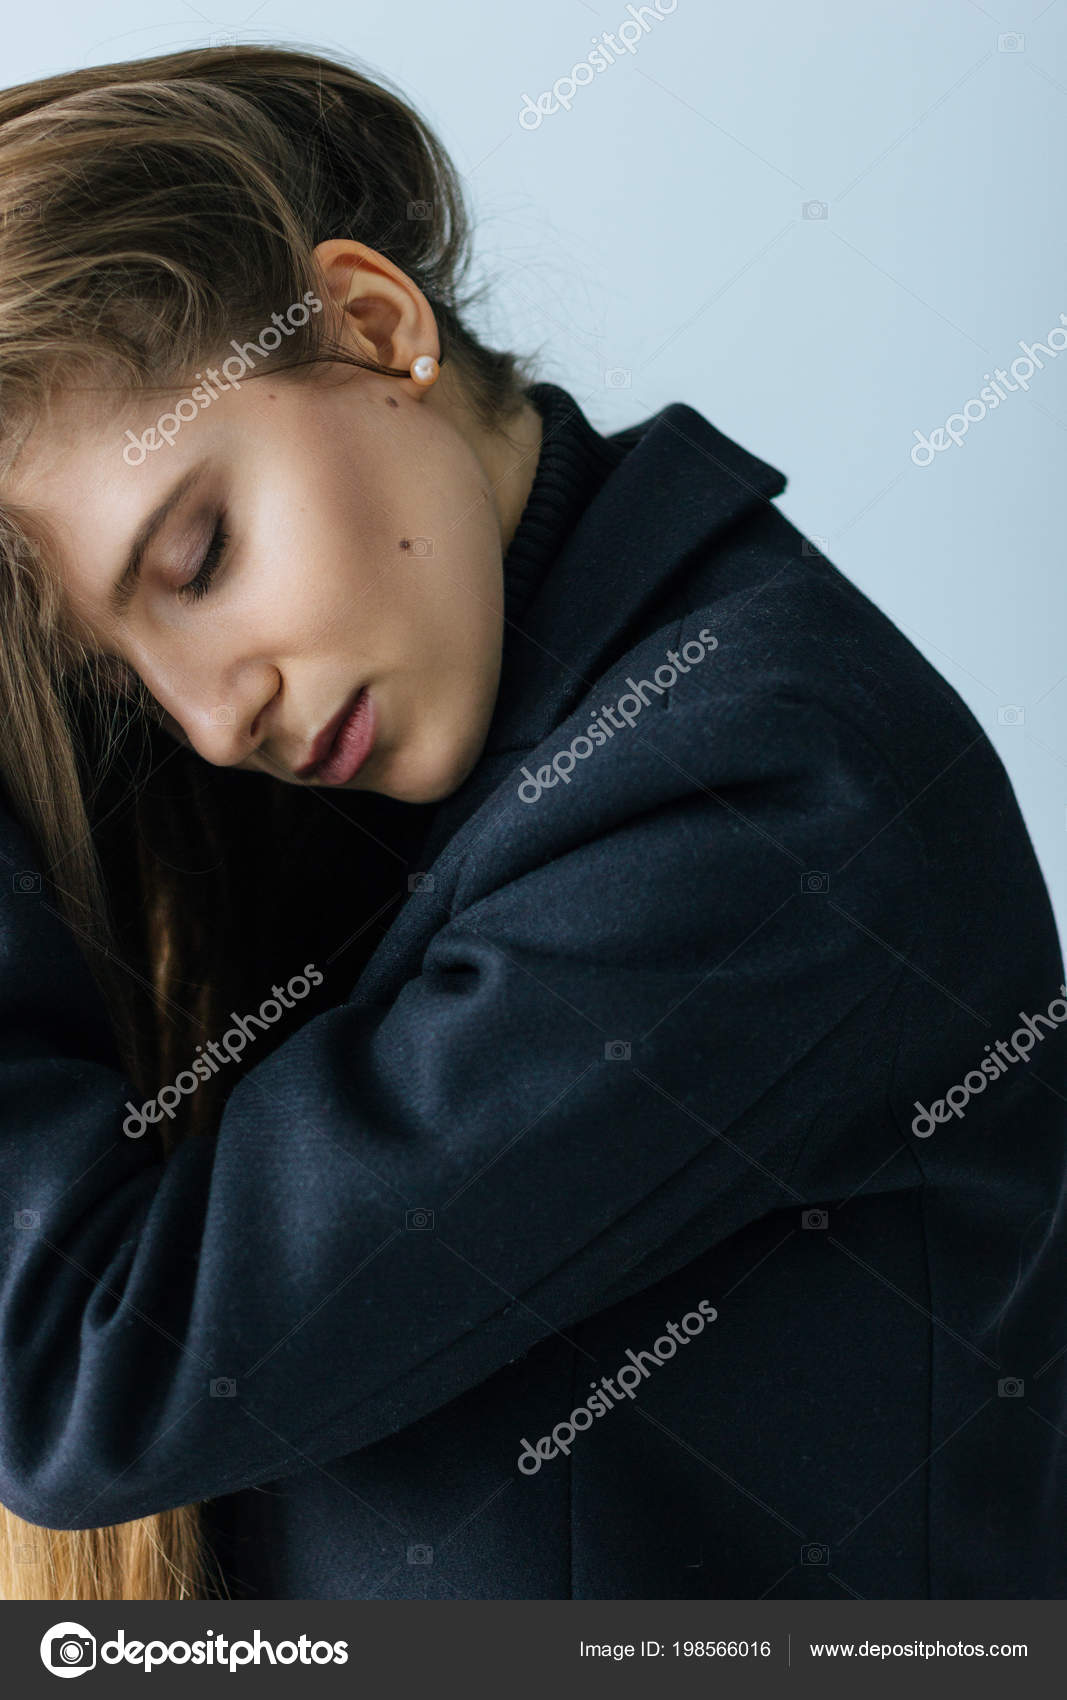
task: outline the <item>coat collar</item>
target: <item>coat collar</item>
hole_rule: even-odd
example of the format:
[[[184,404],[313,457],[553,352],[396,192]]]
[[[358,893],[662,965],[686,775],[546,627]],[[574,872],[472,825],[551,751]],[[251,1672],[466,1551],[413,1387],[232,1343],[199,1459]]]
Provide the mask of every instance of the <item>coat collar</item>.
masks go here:
[[[476,812],[523,753],[538,745],[572,710],[606,669],[656,623],[657,608],[695,572],[736,521],[758,510],[785,488],[786,476],[721,433],[687,403],[671,403],[649,419],[607,437],[597,433],[571,395],[557,386],[540,384],[527,391],[546,423],[542,450],[531,491],[505,559],[505,635],[499,691],[483,751],[468,778],[437,806],[421,851],[424,870]],[[397,949],[413,917],[400,915],[393,928]]]
[[[673,402],[645,421],[607,437],[597,433],[572,395],[557,386],[539,383],[528,391],[545,421],[545,445],[528,501],[505,559],[505,641],[499,692],[485,747],[485,755],[531,747],[569,713],[608,665],[648,629],[657,607],[735,522],[757,510],[785,489],[786,476],[727,437],[687,403]],[[583,468],[576,487],[585,497],[573,513],[574,487],[560,501],[555,490],[569,465]],[[541,550],[541,560],[531,563],[531,538]]]

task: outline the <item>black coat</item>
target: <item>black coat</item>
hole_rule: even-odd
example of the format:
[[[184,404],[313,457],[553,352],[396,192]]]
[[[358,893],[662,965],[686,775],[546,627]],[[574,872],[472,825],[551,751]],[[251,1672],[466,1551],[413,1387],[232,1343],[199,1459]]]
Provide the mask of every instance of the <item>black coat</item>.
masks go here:
[[[111,1063],[89,974],[49,906],[17,885],[34,852],[5,820],[0,1116],[0,1500],[29,1521],[68,1529],[117,1522],[202,1499],[235,1595],[320,1598],[1062,1597],[1066,1586],[1067,1291],[1063,1211],[1067,1037],[1057,1032],[1063,965],[1045,888],[1005,770],[966,705],[893,624],[810,545],[770,502],[786,481],[681,403],[613,439],[616,463],[509,623],[500,696],[481,762],[435,813],[414,889],[358,980],[237,1083],[216,1140],[189,1140],[163,1164],[150,1139],[123,1136],[129,1087]],[[538,393],[563,431],[574,402],[550,385]]]

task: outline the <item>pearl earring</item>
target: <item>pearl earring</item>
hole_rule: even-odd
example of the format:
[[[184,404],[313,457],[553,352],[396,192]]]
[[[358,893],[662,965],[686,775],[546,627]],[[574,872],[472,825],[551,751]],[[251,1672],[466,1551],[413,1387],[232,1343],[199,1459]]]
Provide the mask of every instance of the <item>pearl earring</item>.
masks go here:
[[[411,362],[410,373],[413,380],[420,385],[427,387],[435,381],[439,374],[439,364],[436,358],[431,355],[425,354],[417,357]]]

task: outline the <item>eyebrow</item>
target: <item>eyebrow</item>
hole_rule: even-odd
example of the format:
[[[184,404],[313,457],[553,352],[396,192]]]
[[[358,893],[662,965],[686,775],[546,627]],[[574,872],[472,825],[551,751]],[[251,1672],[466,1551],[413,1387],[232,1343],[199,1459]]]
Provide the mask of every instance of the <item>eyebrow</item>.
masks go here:
[[[201,476],[203,466],[196,466],[183,476],[140,526],[132,542],[125,566],[112,588],[109,598],[109,607],[113,614],[120,615],[125,611],[134,595],[147,549],[172,512],[178,507]]]

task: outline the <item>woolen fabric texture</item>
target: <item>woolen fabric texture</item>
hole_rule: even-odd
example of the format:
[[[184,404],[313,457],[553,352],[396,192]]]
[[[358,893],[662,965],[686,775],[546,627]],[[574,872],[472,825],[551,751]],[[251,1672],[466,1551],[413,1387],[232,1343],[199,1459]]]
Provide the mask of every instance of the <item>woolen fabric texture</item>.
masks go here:
[[[122,1134],[130,1095],[88,970],[46,896],[15,877],[38,866],[34,849],[6,812],[0,991],[0,1500],[25,1519],[61,1529],[117,1523],[198,1499],[230,1593],[247,1598],[1062,1598],[1067,1582],[1067,1232],[1064,1221],[1067,1036],[1049,1016],[1011,1037],[1059,997],[1064,968],[1046,889],[1005,769],[969,708],[892,622],[809,543],[773,504],[786,479],[682,402],[608,437],[558,385],[530,388],[545,424],[535,482],[505,561],[505,640],[500,688],[484,752],[465,783],[433,810],[410,894],[352,983],[236,1083],[215,1138],[187,1141],[164,1162],[154,1137]],[[957,1116],[944,1096],[969,1075],[971,1093]]]

